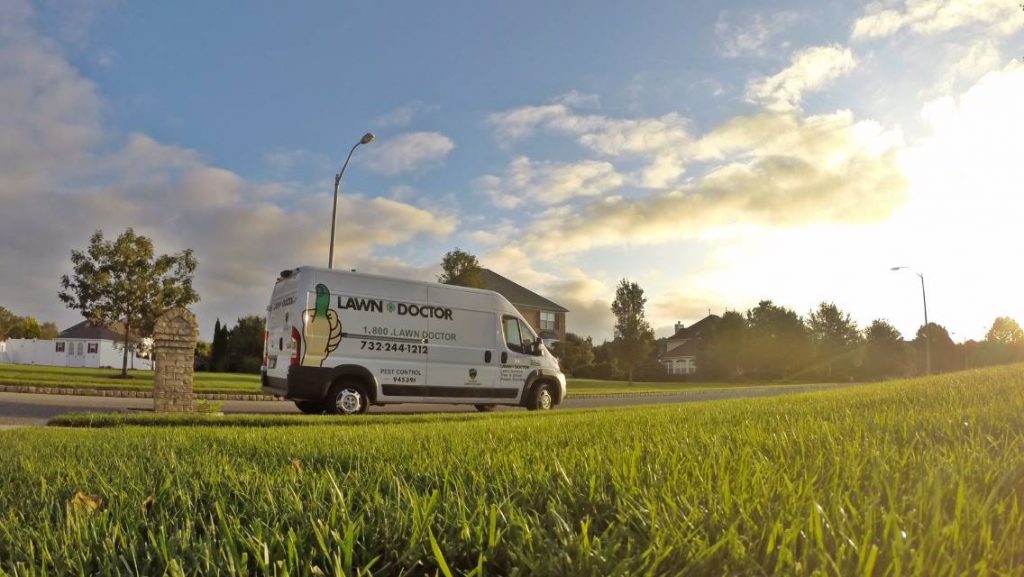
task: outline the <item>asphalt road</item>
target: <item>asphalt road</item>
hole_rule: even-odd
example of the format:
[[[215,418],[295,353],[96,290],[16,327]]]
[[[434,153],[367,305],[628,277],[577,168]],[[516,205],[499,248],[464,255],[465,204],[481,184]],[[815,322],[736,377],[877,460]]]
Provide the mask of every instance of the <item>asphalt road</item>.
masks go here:
[[[1,392],[0,397],[0,429],[16,427],[45,425],[49,419],[61,414],[71,412],[123,412],[152,410],[153,399],[95,397],[89,396],[49,395]],[[666,395],[569,398],[559,407],[567,409],[612,407],[704,401],[722,399],[764,397],[836,388],[847,386],[843,384],[803,384],[771,387],[734,388],[706,391],[695,391]],[[300,414],[294,405],[287,401],[224,401],[223,406],[224,413],[275,414]],[[475,408],[469,405],[402,404],[371,408],[370,413],[408,413],[473,412]],[[517,407],[499,407],[498,410],[525,410]]]

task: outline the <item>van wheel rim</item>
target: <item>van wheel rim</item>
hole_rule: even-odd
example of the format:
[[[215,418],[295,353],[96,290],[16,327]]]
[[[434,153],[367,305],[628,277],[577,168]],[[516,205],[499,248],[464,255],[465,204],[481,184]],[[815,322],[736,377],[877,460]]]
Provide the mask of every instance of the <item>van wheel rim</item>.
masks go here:
[[[340,412],[347,414],[355,413],[359,411],[362,401],[359,391],[352,389],[343,389],[338,395],[336,399],[336,406]]]
[[[552,407],[552,398],[550,393],[546,388],[540,392],[539,397],[539,405],[541,409],[548,410]]]

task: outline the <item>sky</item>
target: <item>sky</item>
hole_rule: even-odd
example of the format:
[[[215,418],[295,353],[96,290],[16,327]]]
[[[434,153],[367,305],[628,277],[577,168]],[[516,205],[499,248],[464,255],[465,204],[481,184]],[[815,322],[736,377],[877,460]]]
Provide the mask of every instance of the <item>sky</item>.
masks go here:
[[[920,280],[901,265],[925,276],[929,319],[946,327],[956,341],[981,338],[997,315],[1024,321],[1024,268],[1020,266],[1024,170],[1024,10],[1012,0],[930,0],[738,2],[314,2],[118,2],[110,0],[0,0],[0,306],[67,328],[81,317],[58,301],[59,278],[71,272],[70,251],[84,249],[95,229],[112,239],[129,227],[153,239],[159,254],[193,248],[200,263],[194,282],[202,300],[194,306],[204,340],[211,338],[214,322],[263,313],[279,270],[327,263],[333,177],[353,144],[369,130],[377,139],[356,149],[341,186],[335,266],[416,279],[436,279],[442,254],[458,246],[477,255],[482,264],[569,308],[568,330],[600,340],[612,337],[611,301],[620,279],[636,281],[647,295],[647,316],[659,337],[712,313],[749,309],[765,298],[806,315],[821,302],[834,302],[863,327],[883,317],[910,339],[923,321]]]

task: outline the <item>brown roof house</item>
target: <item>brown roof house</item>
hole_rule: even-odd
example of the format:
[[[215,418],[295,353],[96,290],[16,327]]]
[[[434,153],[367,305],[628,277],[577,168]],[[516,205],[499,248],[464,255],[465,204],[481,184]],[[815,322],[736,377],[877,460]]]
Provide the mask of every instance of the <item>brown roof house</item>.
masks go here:
[[[549,345],[554,342],[564,340],[566,333],[566,317],[567,309],[489,269],[481,268],[481,278],[485,289],[492,290],[504,296],[520,313],[523,317],[545,343]]]
[[[704,343],[721,320],[718,315],[710,314],[688,328],[681,322],[676,323],[674,336],[662,339],[658,342],[659,350],[659,360],[665,368],[667,374],[678,375],[695,373],[700,354]]]

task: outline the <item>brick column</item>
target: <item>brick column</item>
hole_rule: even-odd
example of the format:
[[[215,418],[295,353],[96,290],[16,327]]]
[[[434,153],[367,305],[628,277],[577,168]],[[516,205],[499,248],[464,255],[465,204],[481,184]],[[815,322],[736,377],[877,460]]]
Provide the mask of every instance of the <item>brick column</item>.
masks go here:
[[[154,412],[195,412],[195,399],[193,393],[194,352],[199,333],[194,315],[185,308],[176,308],[168,311],[157,320],[154,332],[155,375],[154,380]]]

